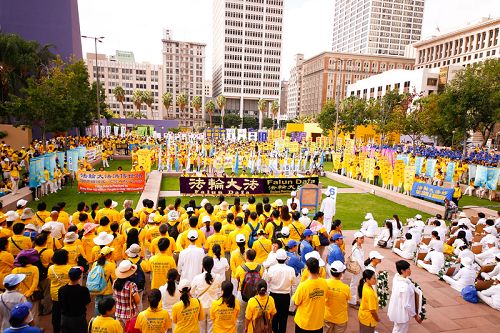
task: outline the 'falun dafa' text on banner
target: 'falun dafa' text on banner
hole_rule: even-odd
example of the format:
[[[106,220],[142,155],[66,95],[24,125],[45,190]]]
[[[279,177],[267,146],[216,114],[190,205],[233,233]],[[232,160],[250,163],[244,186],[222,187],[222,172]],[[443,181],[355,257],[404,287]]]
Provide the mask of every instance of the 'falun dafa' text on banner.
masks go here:
[[[121,171],[115,171],[111,172],[77,172],[78,187],[78,191],[86,193],[91,192],[97,193],[104,192],[140,192],[144,190],[146,177],[144,171],[133,172]]]

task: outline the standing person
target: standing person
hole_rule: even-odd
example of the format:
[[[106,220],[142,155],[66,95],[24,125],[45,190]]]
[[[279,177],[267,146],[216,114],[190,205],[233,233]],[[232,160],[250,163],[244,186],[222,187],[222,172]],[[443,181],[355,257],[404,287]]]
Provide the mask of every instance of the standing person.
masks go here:
[[[60,288],[58,292],[59,297],[59,301],[61,305],[62,318],[61,325],[62,333],[87,333],[87,329],[86,310],[87,306],[91,301],[90,294],[88,288],[80,285],[83,272],[82,267],[72,267],[68,274],[70,280],[68,284]]]
[[[137,265],[133,265],[129,260],[123,260],[118,266],[115,271],[116,279],[113,284],[113,297],[116,301],[116,305],[115,318],[119,320],[124,325],[130,319],[138,315],[138,307],[140,300],[139,292],[137,286],[133,281],[132,277],[137,270]]]
[[[34,292],[37,291],[39,282],[39,269],[34,264],[39,261],[39,257],[38,252],[34,249],[28,249],[20,252],[16,258],[14,264],[15,268],[12,270],[12,274],[23,274],[27,277],[23,281],[18,290],[23,293],[26,298],[31,301],[33,306],[32,313],[36,321],[38,319],[39,299],[33,297]]]
[[[420,324],[422,321],[417,312],[415,298],[416,297],[414,285],[409,278],[411,274],[410,264],[404,260],[396,261],[396,267],[397,273],[394,277],[393,281],[392,292],[389,303],[387,313],[389,318],[394,324],[392,333],[407,333],[409,330],[409,323],[412,317]]]
[[[3,280],[6,275],[10,274],[12,270],[14,267],[14,256],[8,251],[7,250],[8,242],[8,238],[6,237],[1,237],[0,240],[0,289],[3,290],[5,289],[3,285]]]
[[[212,303],[210,311],[210,316],[213,323],[213,333],[236,333],[236,323],[240,307],[238,300],[235,299],[233,292],[233,284],[229,281],[224,281],[221,286],[222,294],[220,299]]]
[[[17,290],[16,290],[20,284],[27,277],[23,274],[8,274],[4,279],[4,286],[6,290],[3,294],[0,295],[0,328],[3,332],[3,330],[9,327],[9,320],[11,313],[12,309],[18,304],[28,302],[25,296]],[[34,320],[32,314],[28,322],[28,323]]]
[[[378,299],[377,294],[373,287],[376,285],[377,281],[376,274],[373,270],[368,269],[363,271],[362,278],[359,282],[357,293],[360,300],[360,305],[358,313],[358,317],[360,330],[358,331],[361,333],[375,333],[375,328],[380,319],[378,315]]]
[[[172,309],[172,320],[175,325],[173,332],[176,333],[200,333],[199,321],[204,320],[204,313],[200,301],[190,296],[190,286],[191,284],[189,280],[182,279],[179,283],[178,288],[181,294],[180,301],[175,304]]]
[[[50,281],[47,277],[48,273],[48,267],[50,266],[54,252],[51,248],[47,248],[47,234],[43,233],[34,238],[34,242],[35,246],[34,249],[37,250],[40,260],[40,265],[38,266],[39,272],[39,283],[38,288],[43,298],[40,300],[39,315],[45,315],[49,314],[52,310],[52,302],[50,292]]]
[[[10,322],[10,328],[5,329],[3,332],[12,333],[43,333],[42,329],[38,328],[39,327],[30,326],[30,322],[29,322],[31,314],[30,311],[32,308],[32,304],[28,302],[16,304],[10,313],[9,324]]]
[[[219,275],[213,275],[212,270],[214,265],[214,261],[212,257],[207,256],[203,258],[202,265],[204,272],[195,276],[191,283],[191,294],[200,301],[204,312],[204,319],[201,323],[200,333],[208,333],[212,332],[212,321],[210,317],[210,308],[212,303],[220,297],[220,289],[223,277]]]
[[[325,227],[328,234],[330,233],[332,225],[332,220],[335,215],[336,211],[335,202],[333,198],[331,198],[330,193],[329,191],[325,191],[326,198],[322,200],[320,211],[324,213],[324,219],[323,223]]]
[[[332,278],[327,280],[327,283],[330,293],[328,297],[325,309],[324,326],[324,333],[342,333],[346,331],[348,318],[348,302],[351,297],[349,286],[341,281],[342,276],[346,268],[343,262],[339,261],[333,261],[330,266],[330,274]]]
[[[167,331],[172,326],[171,321],[169,314],[167,310],[162,309],[161,302],[161,292],[157,289],[152,289],[148,296],[149,306],[146,310],[141,312],[138,316],[134,327],[142,333],[163,333]]]
[[[202,272],[202,261],[205,256],[204,249],[195,245],[198,238],[198,232],[195,230],[189,230],[187,237],[190,242],[190,245],[179,253],[178,270],[181,276],[181,279],[185,279],[191,282],[194,277]]]
[[[50,292],[53,306],[52,307],[52,324],[54,333],[59,333],[61,328],[61,305],[59,301],[59,289],[64,286],[70,281],[69,277],[69,273],[71,266],[67,264],[68,262],[68,253],[65,249],[61,249],[56,251],[55,250],[52,260],[54,264],[49,267],[48,272],[48,277],[50,280]]]
[[[276,252],[276,256],[277,264],[271,266],[268,270],[264,272],[263,279],[269,284],[270,295],[273,299],[277,308],[277,312],[272,321],[273,333],[286,333],[288,314],[288,310],[290,302],[290,294],[295,278],[295,270],[291,267],[286,265],[285,263],[288,257],[286,251],[282,249],[278,249]]]
[[[460,186],[459,182],[456,182],[454,188],[453,187],[454,192],[453,193],[452,200],[456,205],[457,206],[459,205],[459,201],[461,198],[463,194]]]
[[[112,282],[116,277],[115,273],[116,269],[116,264],[111,260],[112,253],[115,249],[108,246],[104,246],[99,253],[99,257],[93,266],[89,274],[89,278],[92,274],[92,270],[98,266],[102,266],[104,280],[106,281],[106,285],[104,290],[98,292],[96,296],[95,307],[96,305],[95,312],[96,314],[99,313],[98,306],[99,302],[104,299],[113,297],[113,293]],[[89,286],[88,281],[87,279],[87,286]]]
[[[249,333],[253,333],[258,325],[258,321],[264,322],[269,330],[270,332],[270,326],[269,324],[276,313],[276,307],[274,301],[272,297],[267,295],[267,283],[262,279],[257,282],[256,287],[257,294],[248,301],[248,305],[245,312],[245,332]]]
[[[364,234],[361,232],[356,232],[354,235],[354,240],[352,244],[351,257],[352,260],[358,263],[361,269],[358,274],[352,274],[351,281],[350,280],[351,299],[348,304],[355,307],[359,305],[358,296],[358,292],[357,292],[359,281],[361,280],[364,268],[364,251],[363,247],[364,239]]]
[[[462,289],[469,285],[474,285],[476,279],[477,273],[474,264],[474,260],[469,257],[463,257],[460,262],[463,267],[459,269],[457,273],[451,277],[447,275],[443,275],[443,280],[449,284],[454,289],[460,292],[462,291]]]
[[[345,262],[344,254],[342,251],[341,247],[344,243],[343,239],[343,235],[339,234],[334,234],[332,238],[331,239],[333,243],[328,247],[328,264],[330,265],[335,261],[339,261],[343,263]]]
[[[295,323],[295,332],[298,333],[312,332],[319,333],[323,331],[324,320],[326,300],[329,293],[327,282],[322,278],[320,278],[320,264],[317,258],[310,258],[305,262],[310,274],[309,279],[308,279],[300,283],[293,297],[293,301],[297,307],[296,314],[294,319]]]
[[[172,256],[166,253],[170,245],[170,240],[167,238],[161,238],[158,242],[158,246],[159,252],[149,259],[148,263],[150,267],[151,273],[151,288],[156,289],[164,285],[167,281],[167,274],[169,270],[176,267],[175,261]]]
[[[229,265],[228,261],[223,255],[221,246],[218,244],[214,244],[212,247],[212,251],[214,262],[214,266],[212,270],[213,273],[216,274],[221,275],[225,280],[226,278],[226,273],[227,273],[229,269]]]
[[[178,271],[175,269],[170,269],[167,274],[167,283],[159,288],[162,296],[162,308],[166,310],[169,314],[171,318],[172,314],[172,309],[173,305],[177,303],[180,297],[180,293],[177,286],[177,281],[180,277]],[[172,324],[172,329],[174,328]]]
[[[119,321],[113,318],[115,313],[115,309],[116,301],[112,298],[104,298],[99,301],[97,305],[99,315],[91,320],[89,324],[89,333],[123,333],[123,329]]]

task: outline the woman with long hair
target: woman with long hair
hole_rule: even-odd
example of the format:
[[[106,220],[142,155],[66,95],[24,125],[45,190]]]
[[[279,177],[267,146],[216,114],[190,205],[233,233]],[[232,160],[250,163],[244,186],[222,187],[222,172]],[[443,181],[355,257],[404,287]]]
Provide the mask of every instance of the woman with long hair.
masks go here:
[[[374,333],[378,322],[380,321],[378,314],[378,297],[376,292],[373,287],[376,285],[377,281],[376,275],[374,271],[369,268],[362,273],[362,278],[359,282],[357,290],[357,294],[360,300],[360,305],[358,313],[358,317],[360,329],[359,333]]]
[[[172,322],[175,324],[174,333],[199,333],[200,331],[199,321],[204,320],[204,313],[200,301],[190,296],[190,288],[191,284],[189,280],[184,279],[179,282],[178,289],[181,294],[180,297],[180,301],[175,304],[172,308]]]
[[[392,248],[394,240],[394,233],[393,224],[391,221],[387,220],[385,223],[384,227],[378,236],[374,238],[374,246],[378,246],[384,248]]]
[[[215,244],[212,246],[212,250],[214,262],[214,266],[212,270],[213,274],[218,275],[222,275],[220,276],[226,277],[226,273],[229,269],[229,265],[228,261],[223,255],[221,246],[219,244]]]
[[[245,316],[245,332],[249,333],[253,333],[257,319],[265,312],[267,322],[271,325],[272,319],[277,312],[274,300],[271,296],[267,295],[267,284],[265,280],[262,279],[257,282],[256,287],[257,291],[257,295],[249,299],[246,309]]]
[[[180,297],[180,293],[177,287],[177,282],[180,276],[177,269],[173,268],[168,271],[167,276],[167,283],[159,288],[162,295],[162,305],[163,309],[167,310],[170,316],[172,315],[172,308],[175,303],[177,303]]]
[[[331,240],[335,234],[338,234],[343,235],[342,230],[342,224],[341,220],[337,219],[332,222],[332,229],[329,234],[329,239]],[[340,246],[340,248],[345,255],[345,242],[343,242]]]
[[[235,297],[233,293],[233,284],[229,281],[225,281],[221,283],[222,294],[220,299],[212,303],[210,311],[210,317],[213,323],[213,328],[212,326],[213,333],[236,333],[236,323],[240,307],[239,301]]]
[[[398,215],[394,213],[393,218],[393,225],[392,223],[393,228],[394,238],[399,238],[402,233],[402,228],[403,230],[402,224]]]
[[[129,260],[123,260],[118,266],[115,271],[116,279],[113,284],[113,297],[116,301],[116,308],[115,317],[124,324],[130,319],[136,316],[139,311],[138,306],[140,303],[140,295],[136,284],[133,280],[133,276],[137,270],[137,265],[132,264]]]
[[[288,226],[291,222],[292,217],[290,216],[288,205],[287,207],[286,205],[282,207],[280,213],[280,219],[283,223],[284,226]]]
[[[242,212],[241,202],[239,197],[236,197],[235,196],[233,205],[230,209],[231,212],[236,216],[240,213]]]
[[[213,257],[205,256],[202,261],[203,272],[194,277],[191,283],[191,294],[200,301],[206,318],[200,323],[200,333],[208,333],[212,331],[212,321],[210,317],[210,308],[212,303],[220,297],[220,289],[223,277],[219,275],[213,275],[212,271],[214,264]]]
[[[112,256],[114,249],[108,246],[105,246],[100,250],[98,260],[93,264],[92,269],[97,265],[103,266],[104,274],[106,285],[105,289],[96,296],[95,305],[95,315],[99,314],[98,308],[98,304],[105,299],[113,297],[113,291],[112,282],[116,277],[116,264],[112,260]]]
[[[362,278],[362,272],[364,269],[364,251],[363,247],[364,239],[364,234],[358,231],[354,235],[354,239],[352,243],[352,248],[350,254],[352,260],[356,262],[359,266],[361,270],[358,274],[352,274],[350,283],[351,295],[351,299],[348,304],[352,306],[357,306],[358,304],[357,290],[359,282]]]

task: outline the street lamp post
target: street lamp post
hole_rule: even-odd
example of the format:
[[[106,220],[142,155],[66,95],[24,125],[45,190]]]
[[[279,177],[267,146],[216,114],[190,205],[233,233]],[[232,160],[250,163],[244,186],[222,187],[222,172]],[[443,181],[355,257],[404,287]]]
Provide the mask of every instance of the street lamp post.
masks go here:
[[[339,100],[342,93],[342,87],[343,89],[342,80],[342,59],[338,59],[337,63],[340,63],[339,71],[340,81],[340,90],[338,96],[340,97],[336,98],[335,97],[336,107],[336,118],[335,123],[334,142],[334,152],[336,152],[337,146],[338,127],[339,113]]]
[[[88,39],[92,39],[94,40],[95,48],[95,54],[96,76],[96,98],[97,104],[98,126],[98,137],[100,140],[101,136],[101,130],[100,121],[101,123],[100,114],[100,82],[99,71],[97,55],[97,42],[102,43],[102,39],[104,39],[104,37],[99,37],[87,36],[83,35],[80,37]]]

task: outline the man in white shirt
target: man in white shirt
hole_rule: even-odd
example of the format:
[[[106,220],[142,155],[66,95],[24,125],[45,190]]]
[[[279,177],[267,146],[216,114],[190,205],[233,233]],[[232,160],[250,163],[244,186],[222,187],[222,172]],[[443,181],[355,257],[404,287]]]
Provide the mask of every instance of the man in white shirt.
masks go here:
[[[485,290],[477,292],[479,298],[488,305],[493,308],[500,311],[500,284],[496,284],[491,287]]]
[[[485,225],[486,225],[483,230],[486,233],[492,235],[496,237],[498,236],[498,231],[496,227],[494,225],[494,221],[490,219],[488,219],[487,221],[486,219]]]
[[[428,271],[433,274],[438,274],[441,269],[443,268],[444,264],[444,254],[441,252],[434,250],[436,249],[431,248],[424,259],[425,260],[419,260],[418,259],[417,264]]]
[[[281,249],[276,251],[276,259],[278,263],[270,267],[268,271],[264,272],[263,278],[268,283],[268,287],[270,291],[270,296],[273,297],[277,311],[276,315],[272,319],[273,332],[278,333],[286,333],[289,306],[290,302],[290,294],[293,283],[295,279],[295,272],[293,268],[285,264],[288,256],[285,250]]]
[[[395,247],[393,248],[393,252],[394,252],[400,256],[405,259],[409,259],[410,260],[414,258],[415,253],[417,249],[417,244],[413,238],[412,234],[408,232],[405,236],[405,241],[400,244],[400,248],[399,249]]]
[[[298,211],[300,211],[300,206],[301,208],[300,201],[295,197],[297,196],[297,192],[296,191],[292,191],[290,194],[291,196],[292,197],[287,200],[287,205],[290,211],[292,211],[291,204],[294,203],[297,205],[295,210]]]
[[[367,213],[365,216],[365,220],[362,224],[360,232],[361,231],[366,236],[364,237],[368,237],[372,238],[376,236],[378,229],[378,225],[377,221],[375,221],[371,213]]]
[[[443,275],[444,281],[451,285],[452,288],[460,292],[465,286],[470,285],[474,285],[475,280],[477,275],[477,273],[473,265],[473,261],[468,257],[464,257],[461,261],[461,265],[463,266],[456,274],[451,277],[447,275]]]
[[[65,235],[66,231],[63,223],[58,221],[59,213],[58,211],[52,211],[50,214],[51,221],[45,223],[43,227],[47,230],[51,229],[51,236],[55,238],[56,239],[60,239]]]
[[[495,267],[492,271],[488,273],[486,272],[482,272],[481,275],[485,280],[496,279],[500,279],[500,252],[496,254],[495,258],[496,262],[496,266]]]
[[[301,213],[302,216],[299,218],[299,222],[307,228],[309,228],[311,224],[312,220],[310,219],[308,215],[309,211],[307,208],[302,208]]]
[[[465,212],[460,212],[458,221],[457,222],[457,226],[464,225],[465,225],[471,230],[473,230],[475,227],[467,216]]]
[[[328,234],[329,234],[331,230],[332,220],[335,215],[336,211],[335,203],[334,199],[330,197],[330,193],[329,191],[325,191],[326,198],[322,200],[320,211],[324,213],[324,217],[323,224]]]
[[[196,246],[195,243],[198,238],[198,234],[196,230],[189,230],[187,237],[190,241],[190,245],[179,253],[178,267],[178,271],[180,275],[181,279],[186,279],[192,281],[194,277],[202,272],[202,262],[205,255],[205,251],[201,248]]]
[[[445,242],[446,240],[446,234],[447,230],[446,227],[443,227],[442,221],[436,220],[432,222],[435,226],[436,227],[432,230],[435,231],[437,231],[441,241]]]
[[[494,239],[490,239],[487,241],[487,245],[488,249],[479,254],[475,254],[475,261],[481,266],[491,263],[495,261],[495,257],[499,250],[496,246],[495,242],[497,241]]]

